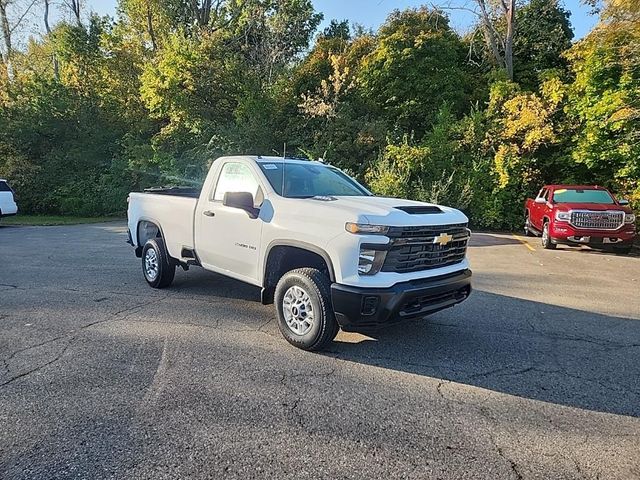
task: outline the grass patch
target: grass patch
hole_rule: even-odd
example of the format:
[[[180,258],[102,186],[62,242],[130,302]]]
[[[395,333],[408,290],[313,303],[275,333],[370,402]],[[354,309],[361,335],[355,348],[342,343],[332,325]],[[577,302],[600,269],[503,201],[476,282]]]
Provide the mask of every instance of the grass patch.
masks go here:
[[[71,216],[49,215],[17,215],[0,219],[0,225],[42,226],[68,225],[96,223],[124,220],[124,217],[79,217]]]

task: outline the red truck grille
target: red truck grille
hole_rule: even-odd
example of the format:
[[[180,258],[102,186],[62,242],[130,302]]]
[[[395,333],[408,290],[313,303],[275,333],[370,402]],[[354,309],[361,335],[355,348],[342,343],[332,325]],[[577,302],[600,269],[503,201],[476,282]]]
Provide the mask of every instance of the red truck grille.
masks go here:
[[[624,224],[624,212],[620,211],[571,211],[571,217],[570,224],[576,228],[610,230],[616,230]]]
[[[450,225],[411,227],[392,227],[388,234],[392,239],[392,246],[389,250],[382,268],[382,272],[406,273],[443,267],[462,262],[465,257],[468,241],[470,234],[465,224],[454,224]]]

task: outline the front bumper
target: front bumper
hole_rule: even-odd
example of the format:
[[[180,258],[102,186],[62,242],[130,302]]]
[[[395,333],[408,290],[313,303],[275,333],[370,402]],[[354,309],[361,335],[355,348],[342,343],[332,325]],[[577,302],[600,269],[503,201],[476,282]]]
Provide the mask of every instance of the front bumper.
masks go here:
[[[356,331],[373,329],[407,319],[423,317],[429,314],[452,306],[465,300],[471,292],[471,273],[469,269],[442,276],[422,279],[399,283],[389,288],[366,288],[343,285],[334,283],[331,288],[333,307],[336,319],[344,331]]]
[[[605,230],[579,229],[574,227],[567,223],[561,222],[554,222],[551,226],[550,235],[554,242],[564,244],[573,245],[577,245],[581,244],[593,246],[600,246],[604,244],[614,244],[623,245],[633,243],[636,233],[634,224],[626,224],[616,230]]]

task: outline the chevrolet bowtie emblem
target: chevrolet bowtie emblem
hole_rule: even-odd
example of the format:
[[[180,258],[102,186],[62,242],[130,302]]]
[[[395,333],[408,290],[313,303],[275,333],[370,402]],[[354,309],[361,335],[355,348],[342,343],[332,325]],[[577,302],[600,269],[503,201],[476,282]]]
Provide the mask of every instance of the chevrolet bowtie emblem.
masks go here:
[[[440,246],[444,246],[446,245],[453,240],[453,236],[446,233],[440,233],[436,238],[435,236],[433,243],[438,244],[442,245]]]

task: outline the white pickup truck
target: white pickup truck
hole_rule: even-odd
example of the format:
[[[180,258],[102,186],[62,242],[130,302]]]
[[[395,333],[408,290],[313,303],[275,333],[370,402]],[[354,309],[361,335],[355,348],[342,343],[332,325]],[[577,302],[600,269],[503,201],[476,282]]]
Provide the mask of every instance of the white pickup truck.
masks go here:
[[[347,331],[365,331],[404,319],[421,317],[464,301],[471,292],[469,265],[465,255],[470,235],[466,216],[456,209],[420,202],[373,196],[367,189],[338,169],[320,162],[257,156],[220,157],[212,165],[201,190],[186,188],[149,189],[129,196],[128,218],[129,242],[142,262],[142,270],[147,283],[156,289],[171,285],[177,265],[186,269],[194,265],[261,287],[261,301],[266,304],[275,303],[280,330],[288,342],[304,350],[318,350],[333,340],[340,328]]]
[[[14,196],[14,192],[5,179],[0,178],[0,218],[8,216],[17,215],[18,209]]]

